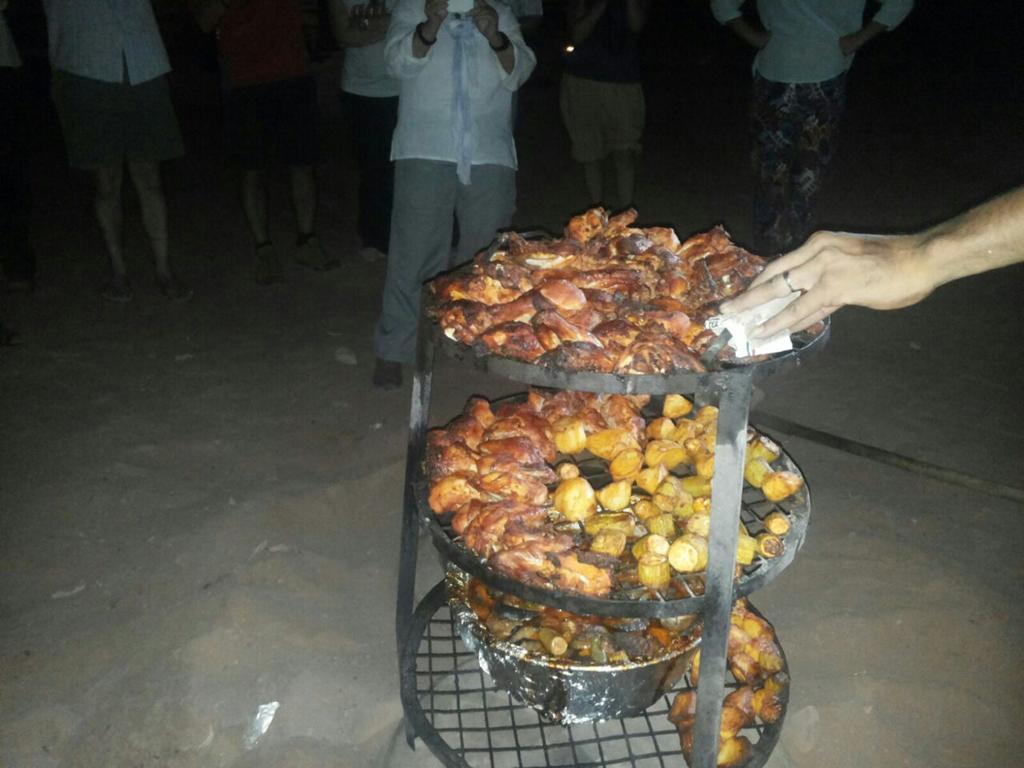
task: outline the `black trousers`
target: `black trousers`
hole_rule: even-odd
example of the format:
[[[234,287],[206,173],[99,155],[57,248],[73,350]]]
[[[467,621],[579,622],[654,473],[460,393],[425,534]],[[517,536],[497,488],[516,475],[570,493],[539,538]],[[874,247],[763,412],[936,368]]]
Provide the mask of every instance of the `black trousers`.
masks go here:
[[[363,246],[375,248],[388,254],[393,194],[394,166],[390,158],[392,138],[397,123],[398,97],[367,97],[341,91],[342,106],[350,122],[350,129],[354,138],[359,173],[358,204],[359,208],[358,231]]]
[[[0,265],[6,278],[12,281],[33,281],[36,269],[35,256],[30,241],[31,196],[28,169],[28,141],[30,120],[26,104],[27,88],[24,71],[20,68],[0,67]]]

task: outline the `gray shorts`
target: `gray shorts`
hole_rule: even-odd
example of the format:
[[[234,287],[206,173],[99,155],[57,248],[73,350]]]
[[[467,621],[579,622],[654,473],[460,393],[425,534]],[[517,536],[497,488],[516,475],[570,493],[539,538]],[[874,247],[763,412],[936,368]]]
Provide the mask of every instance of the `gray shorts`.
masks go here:
[[[164,75],[134,86],[125,82],[112,83],[79,76],[56,69],[53,76],[53,97],[62,126],[70,165],[82,169],[95,169],[123,162],[157,162],[182,156],[184,149],[177,119],[170,99],[167,79]]]

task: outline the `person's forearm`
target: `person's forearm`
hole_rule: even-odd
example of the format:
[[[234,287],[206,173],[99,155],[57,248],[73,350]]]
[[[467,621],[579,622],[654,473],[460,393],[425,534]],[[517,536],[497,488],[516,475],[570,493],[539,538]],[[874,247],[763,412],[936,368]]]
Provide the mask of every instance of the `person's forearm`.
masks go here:
[[[494,50],[500,65],[506,74],[511,74],[515,66],[515,47],[505,35],[500,35],[500,41],[490,43],[492,50]],[[496,50],[507,42],[508,44],[504,50]]]
[[[440,28],[440,24],[428,19],[419,25],[419,26],[412,36],[412,48],[413,56],[418,59],[424,58],[436,40]]]
[[[569,31],[570,40],[573,45],[579,45],[591,35],[598,21],[607,8],[607,0],[599,0],[588,7],[584,0],[579,0],[570,8]]]
[[[919,260],[924,270],[930,275],[935,287],[968,276],[1024,261],[1024,186],[921,233],[921,253]]]
[[[759,49],[763,47],[767,42],[769,35],[764,29],[756,27],[741,16],[726,22],[726,26],[736,34],[742,40],[752,46]]]

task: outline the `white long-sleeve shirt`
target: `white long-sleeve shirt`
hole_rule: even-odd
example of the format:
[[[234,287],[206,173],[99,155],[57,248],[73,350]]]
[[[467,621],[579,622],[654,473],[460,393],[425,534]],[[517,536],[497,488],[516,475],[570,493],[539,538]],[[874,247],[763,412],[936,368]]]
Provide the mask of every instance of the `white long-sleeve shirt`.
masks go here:
[[[385,56],[391,73],[400,80],[399,118],[392,145],[392,160],[421,159],[458,162],[453,126],[453,105],[455,101],[453,69],[455,41],[448,29],[454,18],[450,15],[442,25],[435,42],[421,60],[413,57],[412,44],[416,26],[426,20],[423,0],[397,0],[385,45]],[[477,31],[467,45],[468,90],[474,141],[471,165],[493,164],[516,168],[517,162],[512,130],[511,111],[512,94],[529,78],[537,59],[524,41],[516,17],[505,4],[493,0],[492,5],[498,13],[500,31],[506,34],[514,47],[515,65],[511,73],[506,73],[485,37]]]
[[[114,83],[122,82],[126,69],[129,82],[133,85],[151,80],[171,70],[150,0],[44,0],[49,37],[50,58],[53,68],[83,77]]]
[[[846,71],[852,63],[853,56],[845,56],[839,46],[839,38],[862,29],[866,0],[757,0],[757,7],[761,23],[771,34],[768,44],[756,54],[753,66],[754,72],[769,80],[786,83],[820,82],[834,78]],[[878,0],[882,5],[872,19],[891,29],[903,21],[913,7],[913,0]],[[723,24],[739,17],[745,0],[710,0],[713,16]]]

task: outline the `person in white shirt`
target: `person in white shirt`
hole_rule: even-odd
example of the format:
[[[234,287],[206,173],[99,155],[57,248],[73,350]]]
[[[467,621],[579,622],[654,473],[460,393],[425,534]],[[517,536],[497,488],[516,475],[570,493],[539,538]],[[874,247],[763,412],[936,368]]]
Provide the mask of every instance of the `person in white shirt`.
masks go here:
[[[28,144],[30,125],[26,107],[27,86],[20,57],[4,13],[8,4],[7,0],[0,0],[0,264],[4,281],[4,290],[29,292],[34,287],[35,271],[35,255],[30,240],[31,199],[28,166]],[[8,336],[0,330],[0,343]]]
[[[814,224],[814,206],[825,170],[833,158],[835,136],[845,108],[846,74],[857,51],[875,36],[898,25],[909,14],[914,0],[880,0],[881,7],[866,26],[863,21],[867,0],[757,0],[761,28],[747,21],[741,12],[746,0],[712,0],[711,9],[716,19],[758,50],[753,63],[752,114],[754,140],[753,161],[756,178],[754,201],[754,249],[769,257],[786,251],[809,236]]]
[[[129,301],[133,294],[126,272],[122,246],[122,184],[125,165],[137,191],[143,220],[155,259],[157,287],[163,295],[172,300],[185,300],[193,294],[170,270],[168,251],[167,210],[160,177],[160,162],[185,154],[166,79],[170,68],[150,0],[45,0],[55,105],[62,125],[70,166],[91,171],[96,184],[95,210],[109,255],[112,275],[101,294],[110,301]]]
[[[453,263],[464,263],[493,239],[497,231],[510,225],[515,203],[515,171],[517,164],[511,121],[512,95],[531,74],[537,59],[523,40],[515,15],[504,3],[477,1],[467,13],[449,13],[449,0],[400,0],[395,5],[385,47],[386,60],[393,74],[401,80],[398,124],[392,142],[392,158],[395,162],[395,194],[387,274],[383,293],[382,312],[375,331],[376,364],[373,380],[376,387],[391,388],[401,384],[401,363],[413,361],[422,283],[452,266],[451,240],[453,215],[459,222],[460,239]]]
[[[388,71],[384,50],[394,0],[372,0],[355,4],[348,0],[328,0],[335,38],[346,49],[341,81],[341,101],[354,140],[359,178],[358,201],[358,231],[361,242],[360,256],[367,261],[384,260],[389,249],[394,170],[390,155],[391,141],[398,119],[399,81]]]

